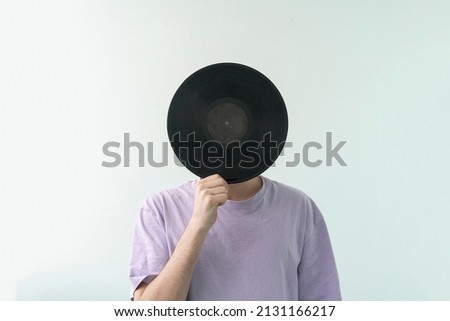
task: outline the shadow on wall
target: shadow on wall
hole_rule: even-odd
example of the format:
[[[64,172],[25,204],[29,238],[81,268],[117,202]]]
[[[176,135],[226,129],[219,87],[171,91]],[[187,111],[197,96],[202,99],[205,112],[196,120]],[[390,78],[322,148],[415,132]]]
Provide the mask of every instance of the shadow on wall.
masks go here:
[[[18,284],[16,295],[16,300],[51,301],[92,301],[129,300],[130,289],[127,277],[128,273],[126,267],[121,269],[104,266],[100,267],[78,268],[71,267],[55,270],[36,273],[25,279],[21,280]],[[117,276],[124,276],[119,278]]]

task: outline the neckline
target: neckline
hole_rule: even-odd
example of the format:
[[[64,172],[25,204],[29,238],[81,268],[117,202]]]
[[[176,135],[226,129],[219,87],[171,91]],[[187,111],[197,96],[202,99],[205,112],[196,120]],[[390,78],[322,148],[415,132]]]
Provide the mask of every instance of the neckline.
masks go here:
[[[245,200],[227,200],[225,204],[223,205],[224,209],[243,209],[243,208],[247,209],[254,206],[258,205],[261,200],[263,199],[266,192],[267,186],[267,180],[264,176],[260,175],[261,181],[262,181],[262,185],[261,187],[256,194],[249,198]]]

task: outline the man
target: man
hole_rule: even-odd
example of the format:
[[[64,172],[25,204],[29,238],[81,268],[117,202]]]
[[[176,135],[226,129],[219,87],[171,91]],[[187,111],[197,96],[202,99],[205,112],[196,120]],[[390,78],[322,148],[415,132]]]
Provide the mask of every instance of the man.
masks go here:
[[[135,300],[341,300],[338,276],[327,228],[322,215],[313,201],[301,191],[261,176],[236,184],[229,184],[217,174],[189,182],[177,188],[154,194],[144,202],[135,228],[130,269],[133,296]]]

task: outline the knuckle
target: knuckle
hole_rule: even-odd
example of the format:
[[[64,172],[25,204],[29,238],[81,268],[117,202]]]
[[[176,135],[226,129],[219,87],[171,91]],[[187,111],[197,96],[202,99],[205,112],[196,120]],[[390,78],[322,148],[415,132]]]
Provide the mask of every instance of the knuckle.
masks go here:
[[[210,206],[211,205],[213,205],[214,201],[212,197],[209,195],[208,194],[205,198],[205,203]]]
[[[202,182],[198,182],[200,183],[197,183],[196,189],[198,190],[202,190],[205,189],[205,184]]]

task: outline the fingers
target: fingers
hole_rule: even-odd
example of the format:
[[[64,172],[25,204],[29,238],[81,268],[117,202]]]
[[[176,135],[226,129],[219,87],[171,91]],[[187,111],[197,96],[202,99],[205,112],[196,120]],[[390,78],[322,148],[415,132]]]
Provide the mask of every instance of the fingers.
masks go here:
[[[200,187],[209,188],[213,188],[219,186],[225,186],[228,190],[228,185],[226,181],[219,175],[217,174],[213,174],[215,175],[212,175],[200,180],[197,184]]]
[[[192,224],[199,224],[202,226],[209,228],[216,222],[218,213],[217,209],[227,201],[228,197],[228,184],[223,178],[218,175],[212,175],[198,181],[195,194],[195,204],[191,220]]]
[[[226,181],[221,177],[219,175],[215,174],[200,180],[197,184],[197,195],[207,203],[211,206],[218,206],[223,205],[227,201],[228,197],[228,185]]]
[[[215,187],[212,187],[207,189],[207,191],[210,195],[227,194],[228,192],[228,191],[227,187],[223,186],[219,186]]]
[[[205,182],[219,178],[221,178],[221,176],[217,174],[212,174],[214,175],[211,175],[201,179],[201,181],[204,181]]]
[[[216,186],[218,187],[206,188],[204,187],[198,190],[198,195],[208,203],[210,204],[221,205],[228,199],[228,191],[227,187],[223,186]]]
[[[224,193],[220,193],[222,194],[217,194],[213,196],[212,197],[214,201],[215,204],[217,204],[217,206],[220,206],[224,204],[228,199],[228,195]]]

